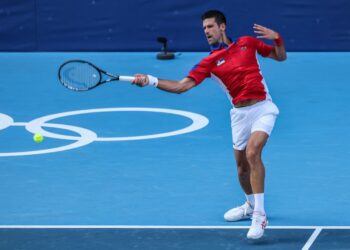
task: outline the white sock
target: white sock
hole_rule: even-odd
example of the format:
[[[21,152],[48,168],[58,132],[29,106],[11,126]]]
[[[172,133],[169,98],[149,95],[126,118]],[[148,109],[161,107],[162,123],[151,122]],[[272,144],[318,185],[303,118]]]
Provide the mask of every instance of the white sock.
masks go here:
[[[259,194],[254,194],[255,201],[254,212],[257,212],[262,215],[265,215],[264,202],[264,193],[257,193]]]
[[[246,199],[251,206],[253,209],[255,205],[255,199],[254,194],[250,194],[250,195],[245,194],[246,198]]]

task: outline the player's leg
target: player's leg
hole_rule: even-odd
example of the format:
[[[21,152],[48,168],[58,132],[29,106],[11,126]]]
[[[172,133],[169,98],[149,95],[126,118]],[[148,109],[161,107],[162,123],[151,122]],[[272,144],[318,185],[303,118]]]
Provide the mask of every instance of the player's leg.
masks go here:
[[[250,172],[251,176],[250,179],[252,188],[255,198],[255,204],[254,211],[261,214],[265,214],[264,203],[264,190],[265,172],[265,168],[262,159],[262,152],[265,145],[272,131],[275,124],[276,119],[279,112],[275,104],[270,101],[267,101],[257,106],[254,110],[253,114],[254,120],[251,130],[251,134],[247,144],[246,151],[246,155],[250,168]]]
[[[233,109],[231,112],[231,116],[232,136],[234,147],[234,153],[236,161],[238,177],[241,186],[245,194],[247,201],[242,205],[238,207],[233,208],[226,212],[224,216],[225,220],[230,221],[237,221],[250,218],[252,216],[254,203],[254,195],[252,194],[252,190],[250,182],[250,171],[248,162],[246,158],[245,148],[249,138],[251,132],[251,128],[246,126],[246,115],[244,111]]]
[[[260,131],[255,131],[257,132],[253,132],[248,142],[246,150],[246,157],[250,167],[250,181],[253,192],[255,196],[258,194],[264,194],[265,168],[262,159],[262,150],[266,143],[269,135],[264,132]],[[265,215],[264,205],[259,199],[255,199],[255,211]]]
[[[225,220],[230,222],[242,220],[251,218],[254,210],[254,203],[255,199],[253,194],[251,185],[250,180],[250,170],[248,162],[246,156],[245,150],[234,150],[235,157],[237,166],[237,171],[238,177],[241,187],[245,194],[246,198],[246,202],[242,205],[231,209],[227,211],[224,215]]]
[[[254,197],[250,181],[250,170],[248,162],[246,156],[245,150],[234,150],[237,167],[238,178],[243,191],[244,191],[246,197],[246,201],[243,205],[233,208],[229,210],[225,213],[224,217],[226,221],[237,221],[251,218],[254,208]]]
[[[249,231],[248,232],[247,237],[253,239],[257,239],[263,236],[265,227],[267,226],[267,218],[265,213],[264,204],[264,190],[265,172],[265,168],[261,157],[263,148],[266,143],[269,135],[264,132],[260,131],[255,131],[251,136],[248,142],[246,152],[247,159],[249,163],[251,173],[250,178],[255,200],[255,205],[253,214],[252,219],[252,223]]]
[[[248,141],[246,149],[246,156],[250,167],[252,191],[253,191],[255,200],[254,212],[252,218],[252,223],[247,235],[248,238],[257,239],[263,236],[265,227],[267,226],[267,219],[264,207],[264,192],[265,172],[265,168],[262,159],[262,151],[273,129],[278,112],[278,108],[270,101],[256,108],[254,116],[257,117],[253,123],[252,128],[252,133]]]
[[[246,150],[234,150],[235,160],[236,158],[237,171],[239,182],[241,186],[241,187],[246,195],[247,200],[253,208],[255,203],[255,202],[252,189],[250,177],[250,167],[246,157]]]

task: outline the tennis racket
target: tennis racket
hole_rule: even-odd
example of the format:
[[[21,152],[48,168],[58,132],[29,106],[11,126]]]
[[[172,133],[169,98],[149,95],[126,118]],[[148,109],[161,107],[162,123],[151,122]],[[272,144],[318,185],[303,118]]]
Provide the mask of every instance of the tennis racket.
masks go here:
[[[90,90],[100,85],[113,81],[127,81],[131,82],[136,78],[132,76],[127,76],[115,75],[107,72],[101,69],[89,62],[82,60],[71,60],[64,63],[60,66],[58,74],[59,80],[62,84],[62,85],[71,90],[78,91],[85,91]]]

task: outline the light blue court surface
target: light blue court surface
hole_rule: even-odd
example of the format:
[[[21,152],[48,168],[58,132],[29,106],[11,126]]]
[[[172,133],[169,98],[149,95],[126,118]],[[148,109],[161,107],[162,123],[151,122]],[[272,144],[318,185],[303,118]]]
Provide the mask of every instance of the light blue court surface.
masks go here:
[[[0,215],[0,240],[4,250],[21,241],[28,249],[64,249],[60,244],[74,246],[83,239],[90,243],[86,249],[102,249],[100,244],[105,244],[105,250],[119,244],[119,249],[164,249],[164,242],[169,242],[168,249],[198,249],[191,246],[195,242],[207,241],[208,245],[199,249],[300,249],[309,241],[311,249],[350,249],[350,217],[345,214],[350,208],[350,170],[348,161],[350,134],[348,69],[350,64],[350,53],[288,53],[288,61],[281,63],[261,58],[260,63],[271,94],[281,112],[263,156],[266,167],[266,208],[271,226],[261,243],[246,242],[245,235],[250,222],[226,223],[222,217],[226,210],[243,202],[244,197],[238,184],[232,150],[229,110],[230,103],[220,87],[210,79],[194,89],[181,95],[166,93],[152,87],[140,88],[122,82],[102,86],[88,92],[80,93],[70,91],[59,85],[57,71],[60,64],[69,59],[85,59],[112,73],[131,75],[135,73],[149,73],[161,78],[180,79],[207,53],[181,53],[172,61],[155,60],[155,53],[1,53],[0,118]],[[37,129],[40,124],[49,134],[40,145],[35,143],[25,127]],[[58,244],[49,248],[50,240],[59,239]],[[33,243],[43,232],[47,237]],[[79,228],[68,228],[77,224]],[[143,138],[150,135],[157,138]],[[90,228],[85,225],[100,226]],[[45,228],[34,228],[39,225]]]

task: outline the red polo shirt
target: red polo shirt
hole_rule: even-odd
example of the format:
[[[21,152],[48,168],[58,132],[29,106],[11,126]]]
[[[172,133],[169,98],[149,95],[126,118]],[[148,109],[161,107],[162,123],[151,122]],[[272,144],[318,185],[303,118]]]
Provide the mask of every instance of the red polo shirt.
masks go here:
[[[193,78],[198,86],[205,78],[212,77],[220,83],[227,93],[229,98],[233,104],[237,104],[238,102],[251,99],[262,100],[268,99],[270,98],[266,84],[261,72],[257,58],[257,52],[264,57],[269,55],[273,50],[273,47],[253,37],[246,36],[240,38],[235,42],[229,45],[223,44],[219,45],[217,48],[213,48],[211,54],[199,62],[189,73],[187,77]]]

